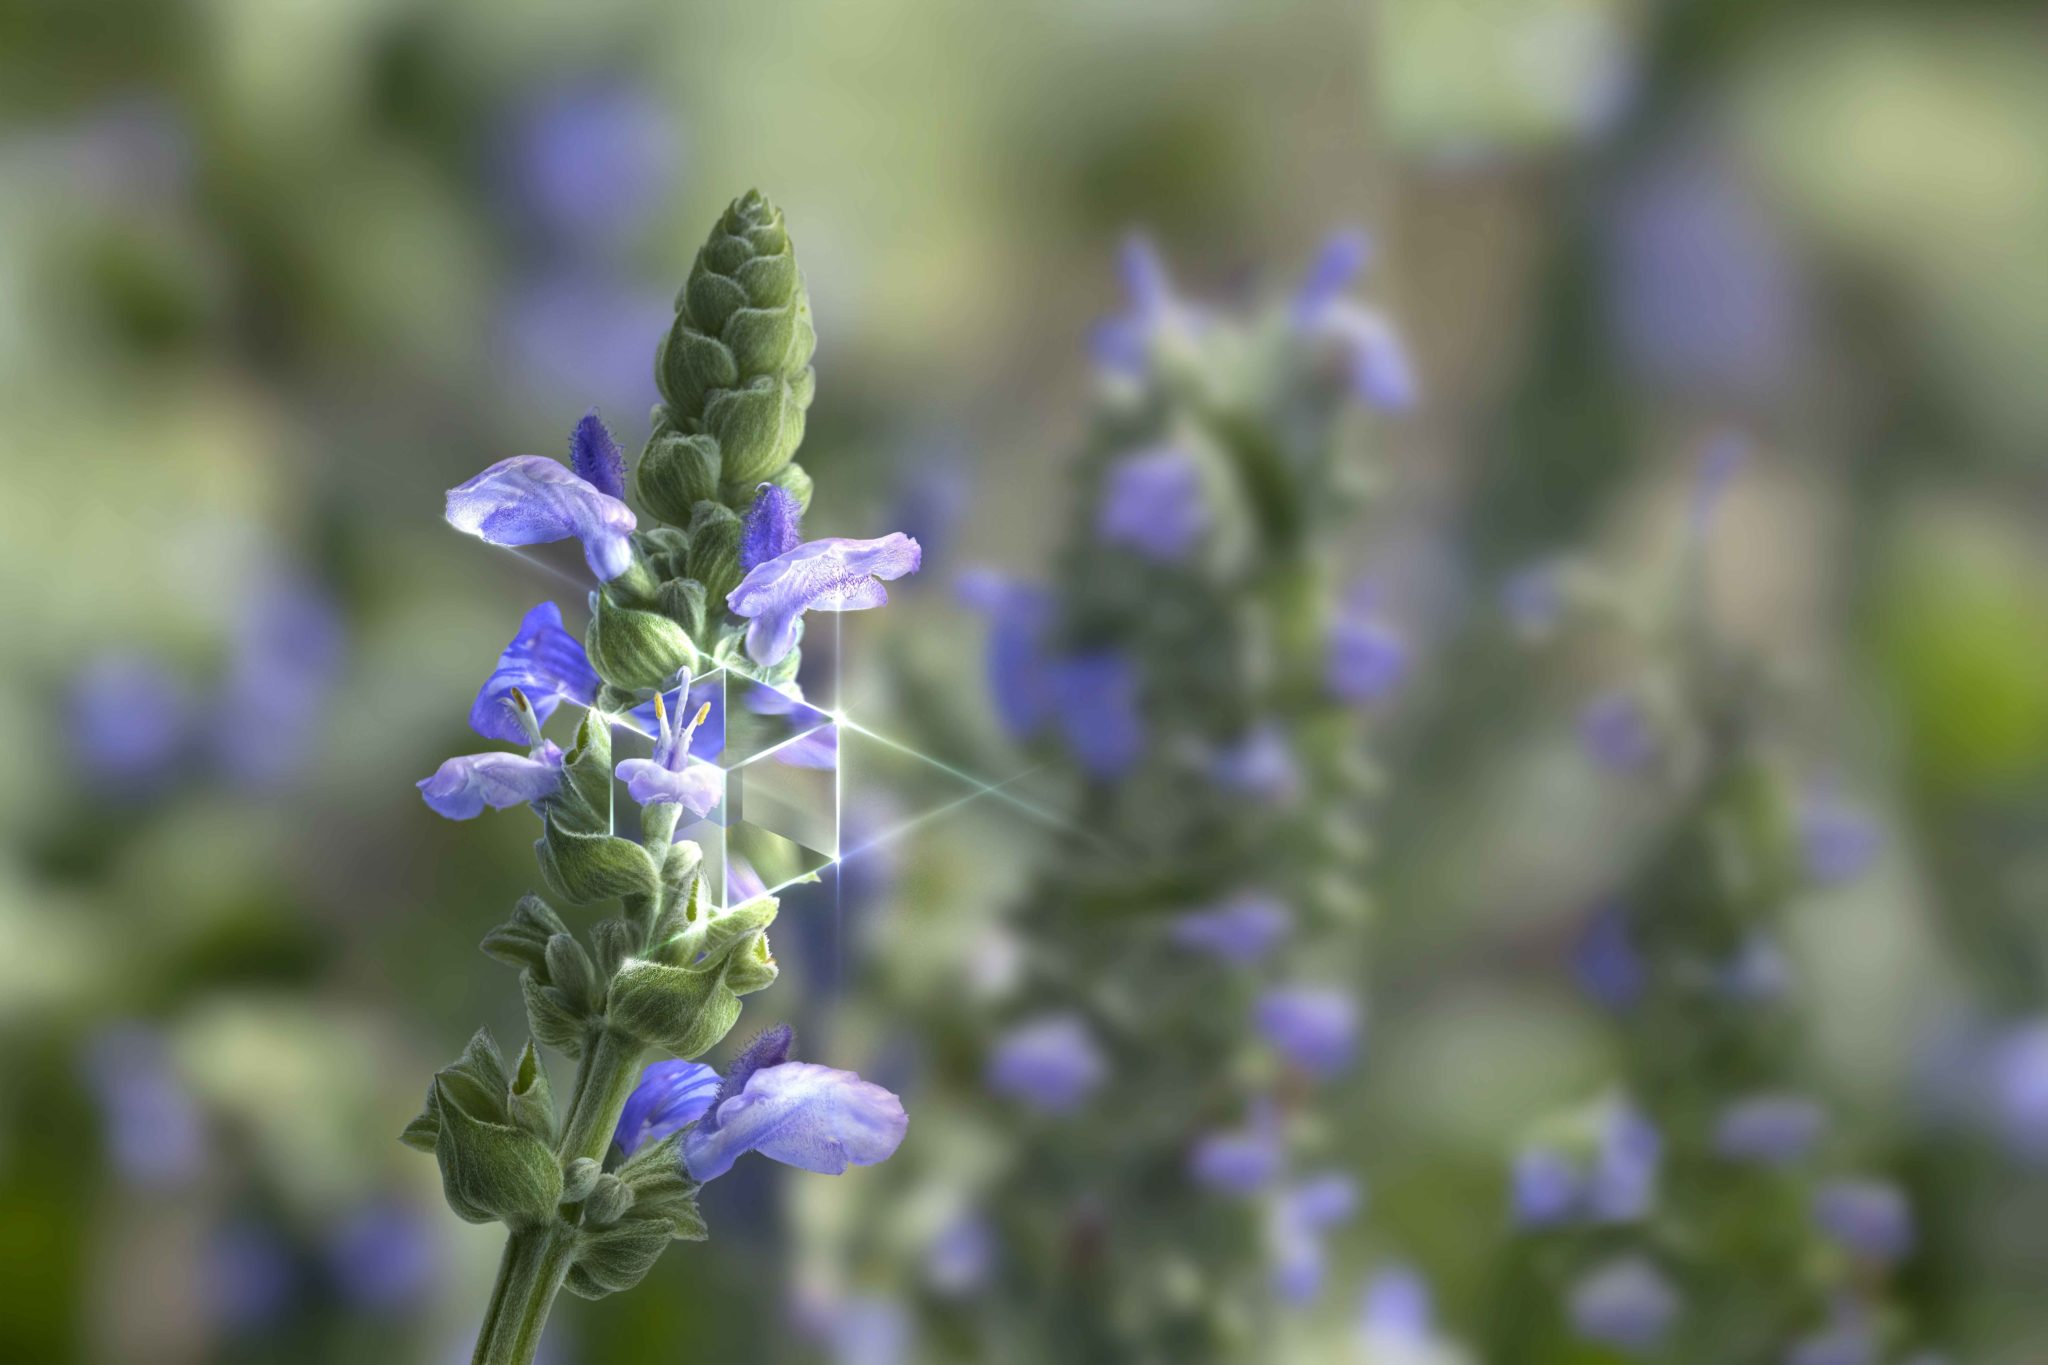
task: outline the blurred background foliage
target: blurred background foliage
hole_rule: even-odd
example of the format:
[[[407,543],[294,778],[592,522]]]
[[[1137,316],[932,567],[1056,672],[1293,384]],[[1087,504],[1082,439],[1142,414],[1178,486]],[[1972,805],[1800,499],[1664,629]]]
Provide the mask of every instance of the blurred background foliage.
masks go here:
[[[1422,1262],[1453,1332],[1476,1335],[1512,1136],[1609,1072],[1609,1043],[1562,967],[1573,925],[1630,851],[1631,811],[1576,763],[1567,718],[1601,661],[1534,668],[1506,642],[1492,599],[1506,570],[1576,547],[1618,563],[1673,533],[1692,451],[1707,432],[1740,426],[1759,452],[1727,509],[1713,587],[1730,631],[1774,656],[1795,682],[1799,738],[1886,826],[1878,875],[1802,908],[1797,953],[1837,1092],[1910,1179],[1925,1229],[1912,1298],[1961,1361],[2030,1362],[2048,1349],[2048,971],[2048,385],[2048,50],[2037,6],[1601,0],[945,5],[926,0],[690,6],[333,0],[0,1],[0,632],[0,741],[11,758],[0,809],[0,1358],[23,1361],[464,1359],[498,1242],[441,1210],[431,1168],[396,1144],[422,1075],[483,1017],[511,1038],[521,1025],[473,945],[529,879],[521,821],[448,826],[407,789],[462,742],[466,703],[520,610],[557,587],[443,528],[441,491],[505,453],[555,450],[592,402],[636,445],[653,395],[650,350],[706,221],[751,183],[784,206],[814,291],[821,381],[804,458],[848,534],[912,528],[939,552],[848,664],[897,735],[942,753],[987,743],[977,632],[946,588],[962,561],[1033,566],[1058,542],[1093,317],[1112,307],[1111,245],[1142,224],[1205,292],[1229,294],[1304,256],[1328,226],[1361,222],[1379,243],[1376,283],[1417,352],[1425,408],[1399,428],[1374,563],[1420,653],[1393,727],[1371,1062],[1345,1105],[1375,1196],[1351,1254],[1363,1267],[1382,1228]],[[804,1358],[789,1303],[778,1173],[753,1170],[712,1191],[713,1247],[677,1249],[634,1294],[558,1323],[556,1361]],[[820,898],[774,1018],[859,989],[864,941],[946,973],[1010,892],[1025,830],[985,807],[920,827],[852,917]]]

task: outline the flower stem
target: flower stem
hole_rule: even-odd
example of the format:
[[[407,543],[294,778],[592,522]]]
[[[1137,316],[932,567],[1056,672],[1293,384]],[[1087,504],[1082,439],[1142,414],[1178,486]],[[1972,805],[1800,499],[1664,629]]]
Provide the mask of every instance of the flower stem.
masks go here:
[[[551,1307],[571,1266],[575,1230],[559,1220],[511,1230],[471,1365],[531,1365]],[[571,1107],[558,1152],[564,1166],[582,1156],[602,1160],[640,1072],[641,1045],[608,1029],[601,1030],[579,1063]]]

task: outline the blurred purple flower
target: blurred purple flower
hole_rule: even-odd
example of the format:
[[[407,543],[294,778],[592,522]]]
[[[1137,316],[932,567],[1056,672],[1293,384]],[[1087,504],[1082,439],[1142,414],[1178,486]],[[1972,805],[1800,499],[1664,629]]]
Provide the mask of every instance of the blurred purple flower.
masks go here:
[[[1140,680],[1136,668],[1127,655],[1111,649],[1058,658],[1045,667],[1046,693],[1052,703],[1052,716],[1074,757],[1086,773],[1100,781],[1114,780],[1126,774],[1142,756],[1147,738],[1139,706]]]
[[[1354,228],[1335,231],[1325,239],[1296,293],[1293,314],[1296,327],[1310,331],[1321,323],[1366,265],[1371,255],[1371,243],[1365,233]]]
[[[1740,1099],[1723,1109],[1715,1126],[1715,1151],[1731,1160],[1777,1166],[1795,1163],[1809,1154],[1825,1130],[1825,1114],[1819,1104],[1807,1097],[1790,1094],[1757,1094]]]
[[[295,1295],[297,1275],[289,1246],[273,1231],[255,1220],[241,1219],[215,1230],[203,1250],[202,1270],[205,1302],[215,1321],[228,1331],[242,1333],[257,1331],[279,1320]]]
[[[394,1314],[418,1305],[431,1289],[440,1271],[440,1254],[432,1222],[414,1208],[391,1201],[381,1201],[358,1208],[343,1217],[332,1230],[327,1247],[329,1269],[342,1296],[353,1306],[374,1314]]]
[[[739,566],[743,572],[796,549],[801,543],[802,509],[796,497],[787,490],[775,484],[763,483],[758,488],[754,502],[744,518],[738,552]]]
[[[1331,1079],[1349,1066],[1355,1054],[1361,1023],[1358,1001],[1347,991],[1335,987],[1295,984],[1269,988],[1254,1005],[1253,1021],[1258,1032],[1294,1066],[1318,1079]]]
[[[996,1234],[987,1217],[969,1210],[947,1222],[927,1249],[924,1263],[925,1279],[934,1290],[944,1296],[957,1297],[975,1293],[986,1286],[994,1269],[997,1255]]]
[[[1302,795],[1303,781],[1284,729],[1273,721],[1257,723],[1237,742],[1219,749],[1210,759],[1210,774],[1221,787],[1257,805],[1279,807],[1290,805]]]
[[[627,784],[628,794],[638,805],[676,804],[700,819],[709,815],[725,797],[724,774],[718,766],[691,756],[692,736],[710,712],[710,701],[701,702],[688,723],[673,724],[658,692],[655,699],[657,733],[651,758],[629,758],[616,764],[616,777]],[[687,675],[677,691],[678,705],[687,705],[691,691]]]
[[[1904,1258],[1910,1252],[1913,1241],[1912,1215],[1902,1192],[1896,1186],[1878,1180],[1840,1180],[1827,1185],[1814,1197],[1813,1218],[1822,1231],[1853,1254],[1870,1261],[1889,1264]]]
[[[1011,1027],[994,1042],[986,1070],[986,1082],[993,1093],[1020,1101],[1046,1114],[1065,1115],[1077,1109],[1108,1079],[1108,1065],[1089,1028],[1077,1014],[1040,1016]]]
[[[1608,904],[1595,911],[1578,939],[1572,954],[1572,971],[1581,989],[1600,1006],[1618,1012],[1630,1008],[1641,998],[1647,985],[1647,966],[1633,943],[1627,911],[1620,904]]]
[[[1546,1147],[1529,1147],[1516,1154],[1511,1167],[1511,1216],[1516,1227],[1527,1229],[1542,1229],[1564,1224],[1576,1216],[1583,1194],[1584,1183],[1579,1168],[1562,1153]]]
[[[801,617],[807,610],[846,611],[877,607],[888,601],[883,582],[917,571],[922,554],[916,542],[899,532],[871,540],[829,538],[808,542],[754,567],[727,597],[727,605],[735,614],[750,619],[745,648],[755,663],[767,668],[780,662],[795,646]]]
[[[1089,345],[1097,365],[1107,372],[1133,378],[1143,377],[1149,370],[1155,346],[1164,334],[1194,326],[1194,314],[1175,296],[1170,279],[1154,244],[1142,234],[1132,234],[1121,244],[1117,265],[1128,303],[1125,312],[1097,323]]]
[[[1097,518],[1097,534],[1104,543],[1127,547],[1156,562],[1175,563],[1185,559],[1211,525],[1212,515],[1198,462],[1186,450],[1168,445],[1121,456],[1106,469]]]
[[[1191,1177],[1204,1188],[1224,1194],[1247,1196],[1269,1187],[1282,1174],[1286,1163],[1285,1141],[1270,1105],[1262,1102],[1254,1106],[1249,1122],[1241,1128],[1209,1132],[1198,1139],[1191,1150],[1188,1164]]]
[[[1986,1064],[1991,1118],[1998,1134],[2008,1150],[2023,1160],[2048,1163],[2048,1019],[2036,1019],[2008,1028],[1991,1042]]]
[[[503,301],[500,327],[503,358],[535,410],[559,403],[595,401],[599,409],[630,413],[647,412],[658,398],[648,351],[648,337],[662,335],[673,322],[673,303],[668,291],[616,278],[589,268],[566,268],[522,279],[517,289]]]
[[[1326,666],[1326,684],[1333,695],[1352,704],[1369,704],[1390,698],[1406,678],[1410,663],[1410,649],[1404,637],[1382,613],[1380,583],[1369,577],[1354,583],[1331,630]]]
[[[1370,1342],[1419,1346],[1433,1339],[1433,1315],[1432,1292],[1423,1276],[1410,1265],[1394,1264],[1382,1268],[1368,1281],[1361,1306],[1359,1324],[1361,1332]]]
[[[740,1156],[753,1150],[781,1163],[818,1173],[839,1175],[852,1165],[872,1165],[894,1154],[907,1130],[907,1117],[898,1096],[847,1071],[787,1059],[793,1035],[785,1025],[757,1037],[729,1066],[714,1103],[685,1135],[682,1161],[689,1176],[702,1183],[724,1174]]]
[[[611,250],[629,243],[644,231],[666,203],[676,181],[681,140],[671,113],[651,91],[614,80],[585,79],[559,85],[532,99],[516,113],[510,123],[513,188],[523,209],[543,232],[577,251]]]
[[[1352,396],[1365,405],[1385,412],[1409,412],[1419,401],[1419,386],[1405,346],[1391,322],[1379,311],[1341,301],[1328,310],[1322,324],[1324,332],[1337,342],[1345,361]]]
[[[632,562],[631,534],[636,524],[634,515],[622,500],[601,490],[556,460],[532,454],[502,460],[448,492],[444,518],[455,528],[500,546],[517,547],[576,538],[582,542],[589,569],[598,579],[608,581],[624,573]]]
[[[264,581],[237,621],[229,667],[213,710],[212,730],[216,759],[229,778],[247,787],[272,788],[299,771],[322,736],[320,723],[344,660],[345,642],[341,612],[331,596],[313,583],[289,571],[277,571]]]
[[[1500,597],[1502,609],[1513,629],[1525,639],[1536,640],[1547,636],[1555,629],[1563,615],[1565,604],[1563,573],[1557,564],[1546,561],[1527,565],[1510,574],[1502,585]]]
[[[1649,1260],[1632,1255],[1607,1262],[1581,1278],[1570,1291],[1567,1308],[1574,1330],[1583,1338],[1631,1352],[1647,1352],[1658,1346],[1680,1309],[1677,1293]]]
[[[946,452],[915,461],[902,471],[897,481],[888,524],[896,525],[921,545],[927,570],[950,557],[960,524],[969,506],[971,490],[969,475],[959,461],[958,453]]]
[[[1598,1147],[1586,1193],[1587,1213],[1598,1222],[1625,1222],[1639,1220],[1648,1214],[1654,1202],[1663,1144],[1657,1129],[1640,1109],[1623,1099],[1609,1103],[1603,1115]]]
[[[1268,1229],[1274,1293],[1285,1302],[1296,1306],[1308,1304],[1320,1293],[1326,1270],[1325,1239],[1329,1231],[1354,1216],[1361,1200],[1356,1182],[1340,1172],[1327,1172],[1309,1177],[1279,1194],[1271,1206]]]
[[[544,724],[563,700],[586,707],[593,703],[600,683],[579,639],[566,630],[560,609],[554,602],[542,602],[529,610],[476,697],[470,712],[471,729],[484,737],[511,743],[525,742],[529,735],[509,694],[516,687],[527,699],[536,722]]]
[[[1841,885],[1865,874],[1883,849],[1883,836],[1876,822],[1865,812],[1843,801],[1828,790],[1808,792],[1800,807],[1797,819],[1807,877],[1823,886]]]
[[[623,1109],[613,1139],[622,1154],[630,1156],[643,1145],[662,1140],[700,1118],[718,1098],[722,1080],[712,1067],[691,1061],[667,1060],[648,1065]]]
[[[1657,738],[1640,700],[1628,691],[1617,689],[1601,693],[1586,704],[1579,716],[1579,733],[1582,746],[1595,765],[1617,773],[1641,772],[1657,756]]]
[[[139,1025],[115,1025],[104,1030],[88,1045],[84,1057],[84,1077],[101,1113],[104,1150],[110,1164],[123,1179],[139,1186],[162,1187],[184,1183],[197,1176],[205,1160],[207,1142],[201,1110],[178,1080],[162,1037]]]
[[[824,1311],[817,1325],[832,1365],[903,1365],[912,1360],[913,1323],[902,1305],[895,1300],[874,1294],[847,1297]]]
[[[1045,640],[1053,612],[1052,596],[1041,586],[1014,582],[990,571],[973,571],[962,574],[958,593],[964,603],[988,615],[990,631],[987,652],[987,673],[999,721],[1010,738],[1021,741],[1037,733],[1051,718],[1053,707]]]
[[[1868,1323],[1860,1315],[1838,1311],[1835,1321],[1821,1331],[1802,1338],[1792,1344],[1785,1357],[1785,1365],[1880,1365],[1876,1341]]]
[[[156,659],[139,653],[121,652],[100,655],[87,664],[72,682],[66,712],[71,751],[83,778],[101,794],[131,801],[156,794],[177,775],[189,755],[195,717],[194,701],[185,682]]]
[[[1249,965],[1267,956],[1291,932],[1295,918],[1287,905],[1274,897],[1249,891],[1208,909],[1190,912],[1175,918],[1169,932],[1170,940],[1178,947],[1205,954],[1232,965]]]

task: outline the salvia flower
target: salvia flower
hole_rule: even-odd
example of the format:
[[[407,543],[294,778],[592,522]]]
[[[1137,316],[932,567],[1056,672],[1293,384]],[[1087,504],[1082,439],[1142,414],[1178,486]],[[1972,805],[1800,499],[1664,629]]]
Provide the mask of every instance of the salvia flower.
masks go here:
[[[888,594],[882,583],[916,571],[921,561],[921,547],[907,535],[894,533],[872,540],[829,538],[805,543],[753,567],[727,597],[727,605],[736,614],[751,621],[745,641],[748,655],[765,668],[781,662],[796,645],[802,614],[810,610],[833,611],[863,610],[886,604]]]
[[[190,749],[195,704],[183,680],[157,660],[141,653],[118,653],[96,657],[75,678],[68,697],[67,716],[71,751],[83,775],[96,787],[110,795],[133,799],[153,794],[176,775]]]
[[[1325,673],[1326,685],[1333,696],[1352,704],[1371,704],[1393,696],[1408,675],[1412,655],[1406,638],[1383,614],[1379,586],[1368,578],[1354,585],[1347,595],[1344,609],[1331,627]]]
[[[1086,1023],[1078,1015],[1064,1014],[1033,1018],[1013,1027],[996,1041],[987,1064],[986,1081],[993,1093],[1019,1100],[1047,1114],[1062,1115],[1078,1109],[1108,1078],[1108,1064]]]
[[[872,1165],[894,1154],[907,1132],[907,1116],[897,1095],[848,1071],[787,1059],[792,1035],[786,1026],[770,1031],[745,1049],[729,1068],[714,1103],[684,1137],[683,1163],[691,1178],[703,1183],[727,1172],[738,1157],[753,1150],[781,1163],[821,1174],[841,1174],[851,1165]]]
[[[181,1183],[196,1176],[205,1160],[207,1144],[202,1112],[176,1076],[163,1038],[135,1024],[112,1027],[93,1041],[84,1058],[85,1079],[102,1112],[105,1149],[109,1163],[126,1179],[138,1185],[161,1187]]]
[[[1359,1327],[1368,1344],[1386,1346],[1415,1346],[1432,1341],[1434,1313],[1430,1287],[1422,1275],[1411,1266],[1397,1264],[1383,1267],[1371,1277],[1363,1294],[1359,1317]]]
[[[1785,1357],[1785,1365],[1877,1365],[1880,1359],[1876,1340],[1869,1323],[1863,1315],[1852,1310],[1838,1309],[1829,1325],[1794,1342]]]
[[[1641,772],[1655,758],[1658,750],[1657,736],[1639,698],[1629,691],[1617,689],[1601,693],[1586,704],[1579,716],[1579,735],[1582,746],[1594,763],[1607,770],[1619,773]]]
[[[1091,349],[1097,364],[1108,373],[1137,379],[1148,372],[1156,345],[1172,332],[1193,330],[1197,320],[1191,310],[1176,297],[1168,274],[1154,244],[1142,234],[1131,234],[1122,244],[1117,261],[1128,304],[1123,313],[1099,322],[1091,337]]]
[[[1526,1229],[1543,1229],[1567,1223],[1575,1217],[1582,1202],[1584,1183],[1579,1167],[1565,1155],[1550,1147],[1529,1147],[1517,1153],[1511,1165],[1510,1182],[1511,1215],[1516,1226]]]
[[[1629,1009],[1641,998],[1648,984],[1648,968],[1634,942],[1627,913],[1621,905],[1608,904],[1595,911],[1574,946],[1571,967],[1581,989],[1600,1006],[1617,1011]]]
[[[1827,1185],[1815,1196],[1813,1210],[1815,1222],[1826,1234],[1851,1253],[1867,1260],[1888,1264],[1903,1259],[1911,1249],[1914,1235],[1910,1210],[1902,1192],[1896,1186],[1877,1180],[1842,1180]]]
[[[986,1285],[994,1269],[997,1256],[996,1234],[988,1219],[978,1212],[968,1211],[948,1221],[927,1248],[924,1264],[925,1281],[940,1294],[957,1297],[975,1293]]]
[[[750,571],[759,565],[796,549],[801,543],[801,506],[795,496],[786,489],[771,483],[763,483],[758,487],[755,499],[744,519],[738,551],[738,562],[742,571]]]
[[[1341,229],[1325,239],[1295,295],[1293,313],[1296,326],[1306,329],[1319,325],[1340,301],[1344,292],[1363,269],[1371,254],[1371,244],[1366,234],[1356,229]]]
[[[1055,721],[1072,754],[1086,773],[1099,780],[1113,780],[1127,773],[1143,755],[1146,739],[1145,725],[1139,709],[1140,681],[1136,666],[1128,656],[1116,650],[1098,650],[1058,659],[1047,666],[1046,679]]]
[[[1277,723],[1268,722],[1253,726],[1240,740],[1216,750],[1209,762],[1210,773],[1220,786],[1259,805],[1274,807],[1287,806],[1300,797],[1304,784],[1285,732]]]
[[[499,546],[517,547],[575,538],[582,543],[589,568],[598,579],[608,581],[626,572],[632,562],[631,534],[637,524],[633,513],[617,493],[606,490],[616,477],[622,480],[622,465],[615,470],[616,446],[594,412],[582,419],[572,440],[572,453],[590,476],[543,456],[519,455],[494,464],[447,494],[445,519],[457,529]]]
[[[623,1109],[613,1140],[623,1155],[629,1156],[648,1143],[660,1141],[699,1119],[718,1097],[722,1082],[714,1068],[700,1063],[671,1059],[647,1065],[639,1082]]]
[[[321,720],[344,661],[345,634],[339,605],[322,587],[286,568],[271,571],[238,615],[228,669],[211,708],[210,737],[214,757],[225,776],[249,789],[275,788],[301,770],[322,736]]]
[[[1681,1305],[1676,1291],[1654,1264],[1640,1256],[1630,1255],[1605,1263],[1581,1278],[1569,1294],[1568,1311],[1574,1330],[1583,1338],[1633,1352],[1654,1350],[1669,1329]]]
[[[1807,1097],[1787,1094],[1760,1094],[1739,1099],[1723,1110],[1715,1125],[1715,1150],[1727,1159],[1765,1165],[1784,1165],[1797,1162],[1810,1153],[1825,1129],[1825,1115],[1820,1105]]]
[[[647,226],[673,187],[679,140],[672,115],[648,91],[610,79],[577,79],[541,93],[518,111],[510,124],[510,170],[518,200],[532,222],[560,241],[583,252],[604,251],[625,242]]]
[[[1286,1303],[1301,1305],[1311,1302],[1320,1292],[1326,1272],[1325,1240],[1330,1231],[1353,1217],[1361,1201],[1356,1182],[1340,1172],[1327,1172],[1308,1177],[1282,1192],[1273,1202],[1267,1222],[1273,1291]]]
[[[1208,909],[1193,911],[1178,917],[1168,931],[1173,945],[1237,966],[1249,965],[1266,957],[1293,929],[1294,915],[1287,905],[1274,897],[1250,891]]]
[[[514,744],[525,740],[528,733],[510,694],[516,688],[526,697],[535,720],[543,725],[563,701],[587,707],[595,700],[599,682],[580,641],[565,628],[560,608],[553,602],[543,602],[530,609],[478,693],[470,713],[471,728],[484,737]]]
[[[276,1322],[286,1312],[299,1287],[290,1249],[279,1234],[254,1219],[243,1218],[216,1229],[204,1246],[201,1267],[204,1302],[213,1319],[230,1332],[254,1332]]]
[[[2048,1162],[2048,1020],[2036,1019],[2010,1027],[1991,1043],[1985,1069],[1991,1123],[2008,1151],[2025,1160]]]
[[[1869,869],[1883,849],[1883,834],[1868,814],[1824,790],[1809,793],[1801,803],[1798,818],[1800,840],[1807,876],[1818,885],[1831,886],[1853,881]]]
[[[1106,471],[1097,517],[1097,533],[1104,543],[1127,547],[1152,560],[1168,564],[1184,560],[1211,525],[1212,515],[1199,464],[1189,452],[1176,446],[1164,446],[1121,456]]]
[[[1646,1216],[1653,1204],[1662,1157],[1662,1139],[1648,1117],[1633,1104],[1618,1100],[1605,1107],[1599,1138],[1599,1144],[1587,1190],[1587,1211],[1594,1220],[1609,1222],[1633,1221]]]
[[[417,1209],[388,1199],[364,1205],[341,1217],[327,1240],[327,1266],[336,1287],[348,1302],[372,1314],[394,1314],[416,1306],[432,1288],[440,1270],[440,1255],[432,1225]]]
[[[1317,1079],[1330,1079],[1348,1067],[1355,1054],[1361,1023],[1358,1001],[1348,992],[1335,987],[1297,984],[1274,987],[1262,995],[1254,1005],[1253,1022],[1260,1035],[1293,1065]]]
[[[984,613],[988,617],[987,673],[998,719],[1006,733],[1014,740],[1030,739],[1050,721],[1053,711],[1045,639],[1052,617],[1052,598],[1043,586],[1012,581],[988,570],[962,573],[958,592],[963,603]]]
[[[1417,402],[1418,385],[1413,366],[1397,331],[1383,314],[1344,297],[1343,292],[1366,263],[1370,245],[1362,234],[1352,231],[1335,234],[1326,242],[1296,296],[1292,315],[1296,330],[1311,341],[1333,344],[1342,358],[1351,392],[1361,403],[1385,411],[1407,411]]]
[[[564,757],[559,747],[541,736],[537,719],[523,694],[516,686],[507,695],[512,714],[518,719],[532,747],[527,755],[497,752],[448,758],[433,775],[416,783],[429,807],[448,819],[465,820],[477,817],[486,808],[501,809],[540,801],[559,790]]]
[[[724,797],[724,776],[716,765],[692,758],[690,748],[692,736],[711,711],[711,702],[703,701],[689,723],[673,727],[659,692],[654,699],[658,731],[652,758],[629,758],[618,763],[616,771],[634,801],[643,806],[666,803],[680,805],[699,818],[708,816]],[[689,696],[687,677],[677,695],[683,700]]]
[[[1286,1163],[1285,1141],[1269,1104],[1256,1105],[1249,1123],[1241,1128],[1211,1132],[1198,1139],[1189,1154],[1189,1173],[1197,1184],[1220,1193],[1243,1196],[1253,1194],[1271,1185],[1282,1174]]]

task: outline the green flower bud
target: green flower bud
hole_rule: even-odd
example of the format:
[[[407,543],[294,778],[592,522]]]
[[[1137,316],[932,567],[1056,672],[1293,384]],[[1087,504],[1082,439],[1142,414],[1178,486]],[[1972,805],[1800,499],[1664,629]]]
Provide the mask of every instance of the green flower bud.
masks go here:
[[[584,1298],[597,1298],[632,1287],[644,1276],[671,1239],[702,1240],[708,1235],[696,1202],[698,1186],[685,1175],[679,1157],[679,1137],[645,1145],[606,1181],[616,1180],[629,1201],[610,1226],[593,1226],[592,1211],[586,1206],[584,1225],[579,1231],[576,1255],[565,1287]]]
[[[722,463],[719,444],[707,435],[670,434],[650,441],[635,470],[634,485],[639,504],[654,516],[677,527],[688,524],[695,503],[718,496]]]
[[[738,584],[743,576],[739,566],[738,551],[742,525],[740,516],[719,502],[698,503],[690,527],[690,576],[701,584],[706,600],[723,607],[727,596]]]
[[[564,1169],[563,1201],[568,1202],[579,1202],[585,1199],[593,1189],[602,1171],[601,1163],[594,1158],[580,1157],[571,1161]]]
[[[552,937],[545,948],[547,972],[550,984],[559,989],[574,1006],[586,1012],[593,1012],[602,1006],[604,987],[596,967],[580,943],[567,932]]]
[[[632,1205],[634,1198],[633,1191],[616,1175],[608,1173],[599,1176],[591,1191],[584,1201],[583,1224],[592,1227],[603,1227],[618,1222]]]
[[[543,816],[553,827],[579,835],[608,835],[612,828],[612,751],[610,727],[594,713],[586,713],[578,728],[576,741],[564,758],[563,782],[556,792],[541,803]]]
[[[608,683],[625,690],[641,690],[661,687],[681,669],[696,664],[698,654],[688,634],[674,621],[659,613],[615,605],[602,591],[596,595],[596,609],[586,633],[586,651],[595,670]]]
[[[516,969],[527,970],[543,970],[547,943],[555,934],[567,933],[567,928],[551,908],[537,896],[528,895],[521,898],[511,919],[491,931],[479,945],[485,954]]]
[[[546,884],[556,895],[573,904],[588,904],[616,897],[651,896],[659,886],[659,872],[652,858],[640,844],[605,833],[583,833],[565,828],[550,813],[544,816],[545,834],[534,846]]]
[[[764,898],[715,916],[699,917],[668,943],[657,945],[652,958],[627,960],[613,981],[608,1014],[611,1023],[630,1036],[686,1059],[699,1055],[720,1041],[738,1019],[741,995],[766,987],[777,975],[764,932],[777,910],[773,899]]]
[[[591,937],[596,966],[602,978],[607,981],[614,975],[623,961],[643,948],[644,942],[642,931],[626,920],[614,918],[601,921],[592,928]]]
[[[586,1228],[579,1237],[576,1258],[563,1285],[581,1298],[595,1299],[633,1287],[643,1278],[672,1239],[664,1226],[656,1220],[628,1219],[604,1228]]]
[[[680,625],[693,640],[702,636],[705,630],[707,596],[704,585],[693,578],[678,576],[663,582],[657,594],[657,604],[662,612]]]
[[[549,1145],[515,1119],[514,1106],[531,1116],[545,1096],[545,1080],[529,1045],[516,1078],[508,1078],[498,1049],[486,1030],[478,1031],[457,1062],[436,1074],[423,1111],[402,1137],[409,1145],[434,1152],[440,1165],[446,1200],[459,1217],[471,1222],[502,1221],[514,1226],[530,1225],[550,1217],[562,1189],[562,1174]],[[548,1123],[552,1125],[552,1103],[548,1100]]]

